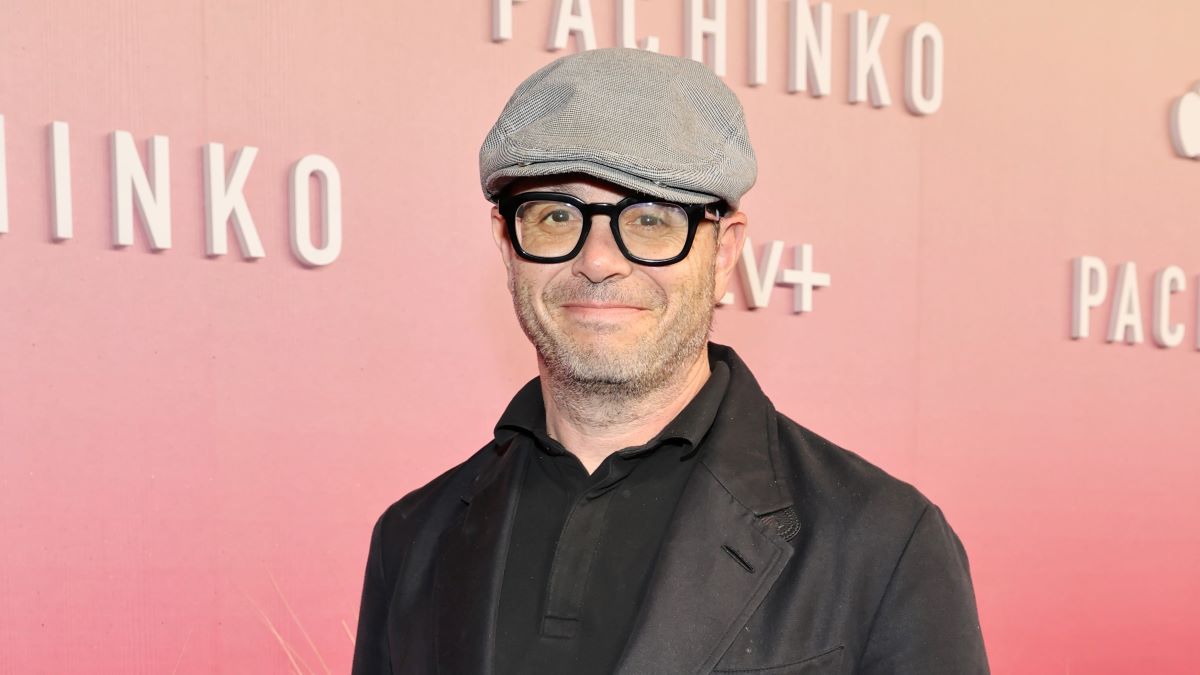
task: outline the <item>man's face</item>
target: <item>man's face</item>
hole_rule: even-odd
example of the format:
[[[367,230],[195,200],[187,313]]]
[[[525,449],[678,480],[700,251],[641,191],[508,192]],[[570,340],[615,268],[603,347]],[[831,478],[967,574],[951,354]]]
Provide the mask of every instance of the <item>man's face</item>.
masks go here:
[[[508,240],[504,222],[496,209],[492,209],[493,231],[508,270],[508,281],[519,322],[554,378],[590,389],[635,395],[656,389],[680,370],[692,365],[707,341],[715,303],[723,294],[743,242],[744,216],[738,213],[722,219],[722,233],[718,236],[711,220],[700,223],[689,256],[677,263],[662,267],[648,267],[626,260],[615,242],[606,216],[595,215],[584,247],[573,260],[552,264],[532,263],[519,258]],[[579,174],[517,181],[510,190],[513,194],[535,190],[570,194],[586,202],[616,203],[630,193],[617,186]]]

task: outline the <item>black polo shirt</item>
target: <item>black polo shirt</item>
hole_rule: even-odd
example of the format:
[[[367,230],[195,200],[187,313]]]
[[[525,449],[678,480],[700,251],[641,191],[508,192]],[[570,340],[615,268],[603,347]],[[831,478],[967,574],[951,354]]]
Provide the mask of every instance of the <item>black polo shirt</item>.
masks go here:
[[[496,426],[496,440],[523,445],[521,455],[528,464],[518,500],[500,595],[495,648],[495,675],[524,673],[580,675],[610,673],[616,668],[637,615],[668,523],[728,387],[729,369],[725,363],[713,360],[709,380],[686,407],[650,442],[613,453],[590,476],[580,461],[546,432],[544,404],[538,379],[531,381],[516,395]]]

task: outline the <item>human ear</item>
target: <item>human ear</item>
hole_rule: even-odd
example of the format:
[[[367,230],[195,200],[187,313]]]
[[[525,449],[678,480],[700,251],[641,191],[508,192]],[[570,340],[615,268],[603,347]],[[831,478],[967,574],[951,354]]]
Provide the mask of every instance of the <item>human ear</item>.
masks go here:
[[[714,261],[714,293],[713,302],[718,303],[724,297],[726,290],[734,271],[739,263],[745,243],[746,234],[745,230],[748,225],[748,218],[743,212],[737,211],[721,219]]]
[[[493,206],[491,210],[491,218],[492,234],[494,241],[500,252],[503,264],[510,272],[514,253],[511,241],[509,239],[505,222],[497,207]]]

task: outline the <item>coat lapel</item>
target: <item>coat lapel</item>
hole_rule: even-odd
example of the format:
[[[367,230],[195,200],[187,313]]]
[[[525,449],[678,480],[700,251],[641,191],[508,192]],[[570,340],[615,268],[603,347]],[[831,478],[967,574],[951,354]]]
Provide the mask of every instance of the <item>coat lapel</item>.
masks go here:
[[[476,478],[462,500],[467,506],[464,516],[444,534],[436,565],[434,579],[435,640],[439,672],[489,675],[492,671],[496,615],[505,560],[519,493],[526,465],[521,445],[509,443],[502,447],[496,460]]]
[[[675,522],[667,536],[648,590],[644,607],[618,672],[635,674],[657,672],[702,673],[712,669],[765,596],[792,555],[792,548],[766,523],[760,522],[753,512],[737,502],[702,465],[696,469],[678,505],[678,511],[686,515]]]
[[[779,463],[775,412],[743,362],[729,349],[713,345],[709,355],[729,364],[731,379],[725,398],[706,440],[700,460],[681,496],[649,584],[643,607],[617,672],[624,673],[706,673],[712,670],[772,587],[795,551],[787,541],[796,533],[781,526],[778,517],[763,517],[790,511],[792,501],[775,472]]]

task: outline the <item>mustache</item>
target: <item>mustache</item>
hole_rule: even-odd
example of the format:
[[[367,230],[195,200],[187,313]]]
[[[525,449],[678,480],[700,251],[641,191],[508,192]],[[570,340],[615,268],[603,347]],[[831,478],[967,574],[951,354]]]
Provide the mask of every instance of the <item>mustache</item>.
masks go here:
[[[560,306],[564,304],[583,303],[610,303],[631,305],[648,309],[658,309],[666,304],[665,294],[660,288],[634,287],[614,281],[608,281],[597,284],[583,279],[571,278],[546,287],[543,292],[543,300],[547,306]]]

